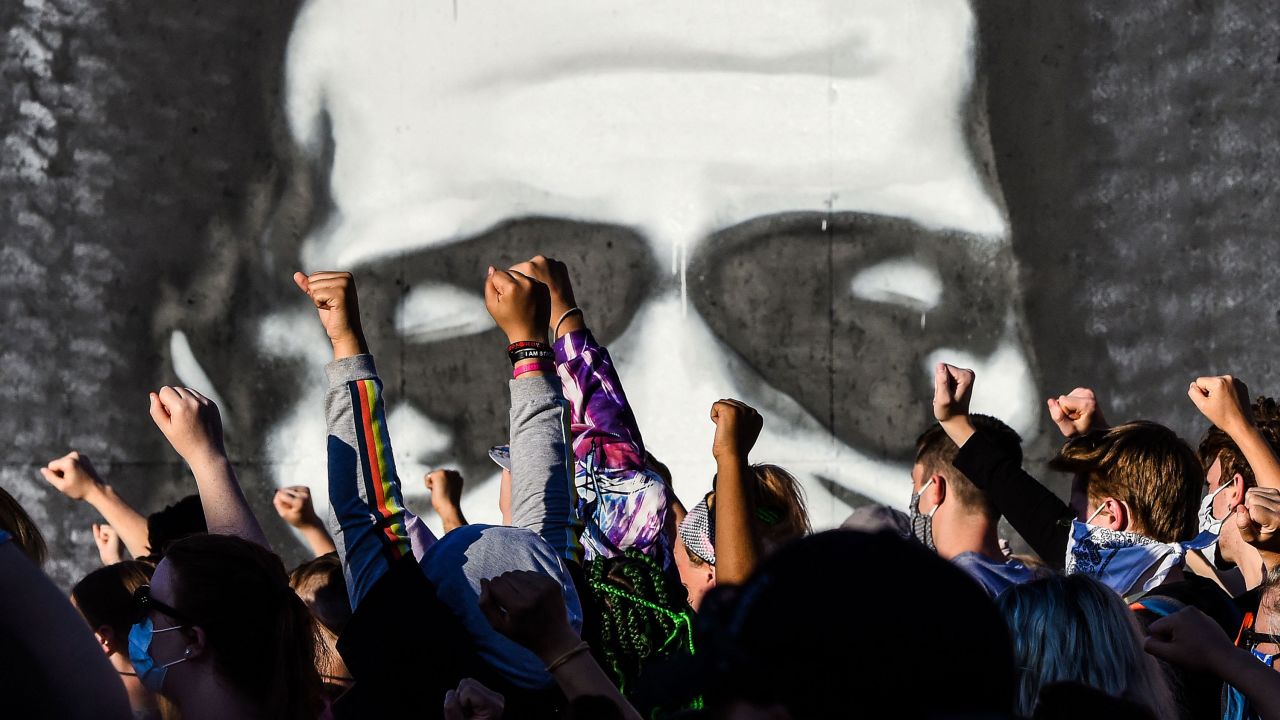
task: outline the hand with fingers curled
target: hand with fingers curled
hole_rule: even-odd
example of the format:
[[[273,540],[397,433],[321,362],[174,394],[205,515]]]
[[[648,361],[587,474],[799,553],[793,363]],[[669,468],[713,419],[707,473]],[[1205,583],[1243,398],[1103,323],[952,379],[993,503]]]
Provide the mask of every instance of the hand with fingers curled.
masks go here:
[[[1213,424],[1229,434],[1251,423],[1249,391],[1243,382],[1229,375],[1199,377],[1191,383],[1188,389],[1188,395],[1199,411]]]
[[[559,581],[545,573],[523,570],[507,572],[490,580],[482,579],[479,607],[491,625],[500,633],[535,653],[546,663],[575,649],[582,641],[569,622],[563,592]]]
[[[68,498],[75,500],[85,500],[96,490],[102,487],[104,483],[94,468],[88,456],[82,454],[77,451],[72,451],[66,455],[51,461],[40,470],[42,477],[51,485]]]
[[[968,415],[972,391],[976,378],[975,371],[940,362],[935,366],[934,383],[933,412],[936,420],[944,423],[950,420]]]
[[[309,488],[301,485],[278,488],[273,497],[273,505],[280,517],[291,526],[300,529],[305,527],[324,526],[314,509]]]
[[[1280,563],[1280,490],[1272,488],[1252,487],[1246,491],[1244,501],[1233,509],[1233,518],[1241,539],[1258,550],[1269,570],[1275,569]]]
[[[505,707],[505,699],[503,695],[490,689],[473,678],[463,678],[457,688],[446,693],[444,698],[443,719],[448,720],[501,720]]]
[[[209,399],[191,388],[164,386],[157,392],[150,393],[150,413],[153,420],[173,448],[191,466],[211,460],[225,457],[222,426],[217,406]]]
[[[111,565],[121,562],[124,558],[123,551],[123,542],[116,530],[107,524],[92,523],[91,527],[93,538],[101,561],[104,566]]]
[[[293,277],[295,284],[309,297],[316,309],[333,349],[335,360],[367,353],[368,349],[362,329],[355,280],[350,272],[321,271],[306,275],[297,271]]]
[[[506,335],[510,342],[534,341],[545,342],[551,313],[549,291],[546,285],[516,270],[499,270],[489,267],[484,288],[486,308],[498,326]]]
[[[1144,643],[1146,652],[1173,665],[1191,670],[1220,674],[1232,654],[1238,650],[1216,622],[1196,607],[1187,607],[1153,622],[1147,629],[1147,637]]]
[[[712,455],[717,459],[738,457],[746,459],[762,431],[763,420],[758,411],[742,402],[734,399],[723,399],[713,403],[710,413],[710,419],[717,426],[713,438]]]
[[[1048,399],[1047,404],[1051,418],[1064,437],[1070,438],[1085,434],[1093,430],[1107,429],[1108,425],[1103,417],[1094,391],[1089,388],[1077,387],[1068,394]]]
[[[528,261],[512,266],[510,270],[522,274],[546,285],[548,289],[550,306],[549,328],[556,337],[585,327],[581,311],[576,309],[577,305],[567,266],[558,260],[538,255]]]

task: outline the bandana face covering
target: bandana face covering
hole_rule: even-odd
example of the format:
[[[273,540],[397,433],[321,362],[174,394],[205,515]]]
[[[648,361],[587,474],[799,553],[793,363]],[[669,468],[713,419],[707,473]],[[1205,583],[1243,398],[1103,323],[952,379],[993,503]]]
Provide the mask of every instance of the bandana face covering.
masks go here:
[[[1219,535],[1226,518],[1230,516],[1230,512],[1220,520],[1213,515],[1213,502],[1217,495],[1232,485],[1235,481],[1235,477],[1204,497],[1198,514],[1199,520],[1199,531],[1204,532],[1212,532],[1215,536]],[[1217,543],[1216,541],[1201,551],[1212,566],[1217,566]]]
[[[932,478],[921,487],[920,491],[912,493],[909,506],[910,513],[909,517],[912,534],[920,542],[931,550],[936,550],[932,532],[932,519],[938,508],[936,505],[927,516],[921,513],[919,506],[921,494],[934,482]]]
[[[134,625],[129,634],[129,657],[137,676],[148,691],[159,694],[169,667],[184,662],[190,658],[185,656],[176,660],[158,665],[150,653],[150,645],[155,634],[182,629],[184,626],[176,626],[155,630],[149,616],[140,623]]]
[[[1179,543],[1162,543],[1132,532],[1112,530],[1076,520],[1073,524],[1066,551],[1065,570],[1067,574],[1078,573],[1087,574],[1102,582],[1122,596],[1138,590],[1150,590],[1162,584],[1170,572],[1182,565],[1187,550],[1193,549],[1200,550],[1217,541],[1214,533],[1202,533],[1191,541]],[[1090,521],[1102,511],[1102,506],[1090,517]],[[1144,579],[1140,588],[1136,587],[1140,579]]]

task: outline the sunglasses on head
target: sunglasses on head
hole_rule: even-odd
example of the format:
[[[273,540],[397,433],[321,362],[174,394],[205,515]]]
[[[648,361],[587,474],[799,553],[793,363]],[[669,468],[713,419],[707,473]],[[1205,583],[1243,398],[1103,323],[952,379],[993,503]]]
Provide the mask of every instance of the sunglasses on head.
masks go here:
[[[155,599],[151,595],[149,585],[142,585],[136,589],[133,595],[133,617],[131,621],[135,624],[140,623],[148,617],[149,613],[153,610],[161,612],[188,626],[195,624],[183,613]]]

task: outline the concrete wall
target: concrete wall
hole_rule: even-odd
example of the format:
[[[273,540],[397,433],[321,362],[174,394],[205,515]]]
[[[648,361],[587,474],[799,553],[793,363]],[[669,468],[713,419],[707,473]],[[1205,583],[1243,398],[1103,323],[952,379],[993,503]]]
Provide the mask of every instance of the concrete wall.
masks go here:
[[[427,512],[420,475],[433,466],[459,467],[470,481],[463,507],[474,521],[494,520],[496,485],[485,450],[505,437],[504,355],[477,293],[485,267],[545,253],[568,261],[589,323],[614,352],[650,449],[674,469],[680,495],[694,499],[711,483],[709,403],[733,395],[761,407],[768,423],[757,457],[790,466],[805,482],[816,521],[829,526],[865,499],[905,504],[910,443],[928,421],[929,365],[942,356],[979,368],[978,408],[1007,418],[1042,456],[1050,439],[1039,399],[1087,383],[1097,388],[1113,418],[1152,417],[1196,438],[1202,428],[1183,392],[1192,375],[1232,370],[1272,393],[1278,379],[1267,345],[1280,319],[1272,288],[1275,164],[1278,9],[1272,3],[826,0],[746,7],[739,2],[509,3],[364,1],[221,3],[35,0],[4,4],[0,285],[5,342],[0,382],[1,481],[44,525],[54,554],[49,570],[66,585],[92,566],[91,513],[46,488],[35,469],[73,447],[89,454],[123,494],[148,511],[191,491],[190,479],[143,411],[147,390],[177,381],[217,393],[242,481],[291,563],[301,548],[276,522],[268,500],[277,484],[309,483],[323,494],[322,334],[288,277],[295,268],[356,270],[371,344],[392,398],[391,433],[412,509]]]

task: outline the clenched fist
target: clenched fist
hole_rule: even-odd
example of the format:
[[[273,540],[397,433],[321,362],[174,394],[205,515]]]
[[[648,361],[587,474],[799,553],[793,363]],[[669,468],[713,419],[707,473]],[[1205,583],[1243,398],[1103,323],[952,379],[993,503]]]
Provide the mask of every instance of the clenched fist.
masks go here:
[[[277,490],[273,498],[273,504],[279,516],[292,527],[299,528],[322,525],[313,505],[308,487],[299,485],[281,488]]]
[[[1217,427],[1229,433],[1234,429],[1249,423],[1250,405],[1248,390],[1244,383],[1228,375],[1198,378],[1189,385],[1188,396],[1204,416]]]
[[[546,285],[517,271],[490,269],[484,285],[486,307],[500,329],[507,335],[509,342],[530,341],[545,341],[550,318],[550,296]]]
[[[556,259],[537,255],[530,260],[514,266],[509,270],[521,273],[546,285],[548,289],[550,301],[550,323],[556,323],[571,309],[577,306],[567,266]],[[560,328],[560,335],[585,327],[581,314],[576,313],[565,319]],[[558,329],[553,326],[549,326],[552,333]]]
[[[1280,554],[1280,489],[1255,487],[1247,489],[1244,501],[1233,509],[1235,523],[1242,539],[1261,553],[1273,556]],[[1268,567],[1272,566],[1274,562],[1268,561]]]
[[[91,529],[101,562],[105,566],[120,563],[123,559],[123,543],[116,530],[107,524],[92,523]]]
[[[177,453],[191,466],[225,456],[221,421],[217,406],[210,400],[198,392],[189,388],[164,386],[157,392],[150,393],[150,413],[153,420]]]
[[[293,278],[298,287],[307,294],[316,308],[322,324],[332,344],[335,359],[350,357],[368,352],[361,326],[355,281],[351,273],[323,271],[305,275],[300,272],[295,273]]]
[[[1079,387],[1072,390],[1070,394],[1047,399],[1047,404],[1051,418],[1064,436],[1070,438],[1087,433],[1093,429],[1105,429],[1107,425],[1101,414],[1094,391],[1088,388]]]
[[[74,500],[84,500],[95,490],[101,487],[103,483],[90,462],[89,458],[76,451],[73,451],[66,455],[49,462],[47,466],[40,469],[41,474],[47,482],[67,497]]]
[[[480,579],[481,592],[477,603],[489,623],[500,633],[532,651],[546,662],[553,659],[575,647],[581,641],[569,623],[561,585],[556,579],[543,573],[532,571],[510,571],[490,580]]]
[[[716,459],[735,457],[746,458],[761,433],[763,420],[759,413],[753,408],[740,401],[732,399],[723,399],[713,404],[709,417],[716,426],[713,442],[712,454]]]
[[[935,419],[942,423],[954,418],[968,415],[972,390],[976,377],[974,371],[939,362],[935,367],[933,409]]]

